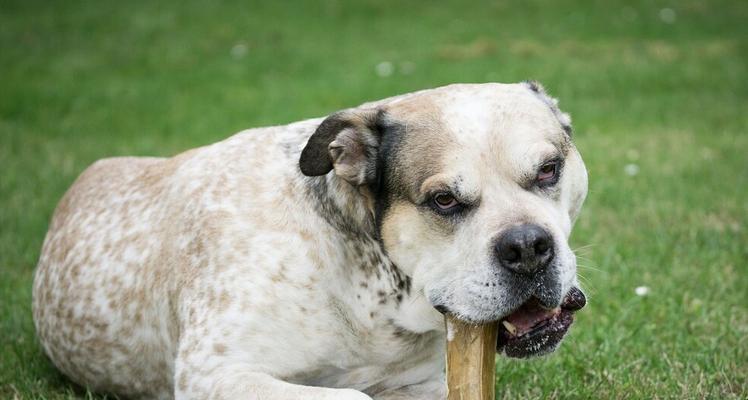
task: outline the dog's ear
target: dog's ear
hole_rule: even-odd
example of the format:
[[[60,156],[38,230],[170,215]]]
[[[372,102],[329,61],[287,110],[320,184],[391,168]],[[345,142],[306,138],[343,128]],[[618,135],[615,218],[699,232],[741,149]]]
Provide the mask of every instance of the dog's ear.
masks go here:
[[[327,117],[318,127],[308,141],[300,156],[299,165],[303,174],[309,176],[317,176],[324,175],[334,169],[337,175],[356,186],[374,182],[376,178],[376,158],[381,136],[381,121],[385,112],[379,109],[350,109],[335,113]]]
[[[557,99],[550,96],[542,85],[538,81],[532,80],[526,80],[522,83],[534,93],[549,107],[568,136],[571,137],[572,133],[571,117],[566,113],[560,110]]]

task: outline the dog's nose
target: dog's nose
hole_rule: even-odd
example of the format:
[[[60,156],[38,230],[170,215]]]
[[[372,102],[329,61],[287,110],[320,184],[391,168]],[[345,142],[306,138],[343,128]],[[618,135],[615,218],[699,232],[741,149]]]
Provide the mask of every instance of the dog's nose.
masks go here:
[[[538,272],[548,265],[554,256],[552,235],[545,229],[535,224],[524,224],[509,228],[498,238],[495,248],[500,265],[505,268],[515,272],[530,275],[534,274]]]

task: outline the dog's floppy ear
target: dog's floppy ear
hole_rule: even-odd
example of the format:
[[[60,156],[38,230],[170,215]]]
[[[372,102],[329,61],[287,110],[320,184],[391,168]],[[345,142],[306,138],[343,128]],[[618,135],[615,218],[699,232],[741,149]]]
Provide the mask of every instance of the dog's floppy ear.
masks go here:
[[[303,174],[309,176],[317,176],[324,175],[334,169],[337,175],[354,185],[361,185],[367,183],[371,183],[376,180],[376,157],[381,135],[380,131],[381,121],[384,110],[372,109],[351,109],[338,112],[327,117],[318,127],[308,141],[300,156],[299,165]]]

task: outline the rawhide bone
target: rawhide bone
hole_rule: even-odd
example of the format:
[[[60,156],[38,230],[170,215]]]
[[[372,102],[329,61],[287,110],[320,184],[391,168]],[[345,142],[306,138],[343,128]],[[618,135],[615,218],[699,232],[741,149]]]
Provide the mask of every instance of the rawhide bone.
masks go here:
[[[498,330],[498,321],[486,324],[478,324],[462,321],[448,314],[446,318],[447,330],[446,373],[447,380],[448,400],[494,400],[495,392],[495,360]]]

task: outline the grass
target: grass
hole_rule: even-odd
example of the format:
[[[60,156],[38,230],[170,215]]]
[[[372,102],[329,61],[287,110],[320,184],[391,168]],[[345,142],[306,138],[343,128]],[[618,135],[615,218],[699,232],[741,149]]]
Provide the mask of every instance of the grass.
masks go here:
[[[748,23],[748,3],[739,1],[609,1],[439,2],[390,1],[256,2],[151,2],[145,1],[53,2],[5,0],[0,5],[0,398],[39,399],[71,399],[96,397],[61,377],[43,355],[35,338],[29,309],[32,274],[53,207],[77,174],[95,159],[117,155],[171,155],[188,148],[217,141],[247,127],[284,123],[323,114],[368,100],[453,82],[541,80],[575,119],[575,138],[590,171],[590,194],[573,236],[590,301],[561,349],[552,357],[526,362],[498,359],[498,398],[744,398],[748,393]],[[640,285],[651,289],[647,296],[634,295]]]

